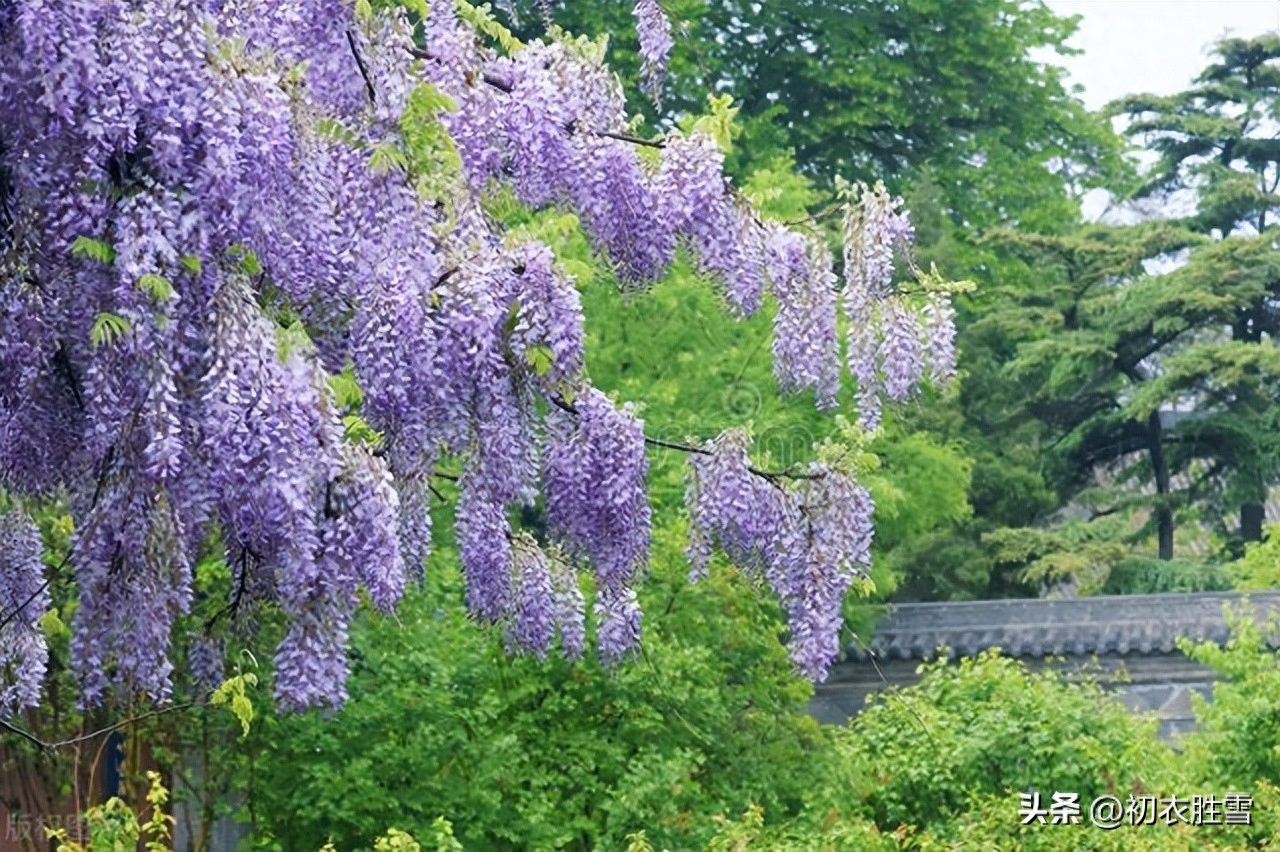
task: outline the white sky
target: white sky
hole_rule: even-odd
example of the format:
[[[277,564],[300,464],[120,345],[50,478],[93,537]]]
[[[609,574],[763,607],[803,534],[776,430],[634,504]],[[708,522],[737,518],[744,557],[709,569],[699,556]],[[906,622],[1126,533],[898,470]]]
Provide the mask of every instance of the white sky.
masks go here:
[[[1170,94],[1185,89],[1209,62],[1208,47],[1222,35],[1249,37],[1280,29],[1280,0],[1045,0],[1058,15],[1081,15],[1080,27],[1069,44],[1084,51],[1073,58],[1044,57],[1067,68],[1070,83],[1083,85],[1082,99],[1089,109],[1097,109],[1121,95],[1141,93]],[[1109,221],[1132,222],[1151,213],[1110,206],[1108,194],[1097,189],[1084,197],[1082,213],[1088,221],[1104,217]],[[1171,201],[1166,213],[1176,212],[1177,205]]]
[[[1071,81],[1086,87],[1082,97],[1087,106],[1095,109],[1124,94],[1146,92],[1168,94],[1184,89],[1208,62],[1206,47],[1224,33],[1247,38],[1280,28],[1280,0],[1045,0],[1059,15],[1081,15],[1081,26],[1070,44],[1085,51],[1082,55],[1068,58],[1063,62],[1071,74]]]

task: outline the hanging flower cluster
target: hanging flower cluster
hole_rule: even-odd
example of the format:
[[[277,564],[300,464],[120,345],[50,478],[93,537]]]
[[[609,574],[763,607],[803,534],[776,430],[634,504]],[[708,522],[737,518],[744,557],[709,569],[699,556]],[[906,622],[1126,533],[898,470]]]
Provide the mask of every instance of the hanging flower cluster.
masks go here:
[[[674,45],[671,23],[657,0],[636,0],[633,13],[636,20],[640,46],[642,86],[653,99],[656,107],[661,107],[661,90],[671,49]]]
[[[891,197],[881,183],[874,187],[856,186],[854,201],[846,205],[844,223],[844,311],[848,321],[846,360],[857,385],[858,414],[861,424],[870,431],[880,423],[883,395],[896,403],[910,399],[927,375],[935,381],[944,381],[954,376],[956,362],[954,316],[948,293],[930,292],[924,305],[919,307],[911,296],[893,288],[895,254],[909,256],[915,232],[907,213],[899,210],[903,199]]]
[[[38,529],[28,516],[18,511],[0,512],[0,613],[10,614],[7,623],[0,627],[0,718],[39,704],[40,687],[47,665],[47,648],[45,636],[38,626],[39,618],[50,605],[50,596],[45,578],[42,543]]]
[[[771,586],[787,613],[791,632],[790,651],[797,668],[813,680],[822,680],[838,655],[842,600],[853,578],[865,575],[870,565],[873,502],[868,492],[843,471],[828,464],[814,462],[802,473],[789,478],[762,474],[751,467],[748,454],[751,439],[743,429],[730,429],[713,440],[691,461],[692,473],[686,498],[691,520],[690,543],[686,553],[692,566],[691,580],[704,576],[714,545],[734,562],[756,573]]]

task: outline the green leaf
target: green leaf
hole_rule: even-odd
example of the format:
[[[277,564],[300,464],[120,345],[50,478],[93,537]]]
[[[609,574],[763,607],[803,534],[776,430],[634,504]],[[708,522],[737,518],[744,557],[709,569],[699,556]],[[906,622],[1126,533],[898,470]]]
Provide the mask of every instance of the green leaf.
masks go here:
[[[451,98],[430,84],[422,83],[411,92],[400,122],[404,160],[401,167],[409,171],[422,197],[437,198],[449,203],[457,196],[462,179],[461,159],[452,138],[440,120],[440,113],[455,111],[458,106]]]
[[[363,391],[355,375],[354,368],[349,365],[341,372],[329,376],[328,380],[330,388],[339,407],[348,410],[356,410],[361,407],[363,400]]]
[[[342,143],[358,150],[364,147],[360,136],[338,119],[325,117],[319,120],[316,125],[316,132],[319,138],[323,140]]]
[[[252,702],[248,696],[248,690],[258,685],[256,675],[251,672],[244,672],[227,679],[210,696],[210,703],[215,706],[226,706],[240,723],[242,727],[243,736],[247,736],[255,713]]]
[[[485,4],[478,7],[464,0],[457,0],[458,17],[470,23],[481,33],[496,42],[507,54],[515,54],[524,47],[523,43],[512,33],[492,16],[489,5]]]
[[[116,257],[116,251],[112,245],[104,241],[79,235],[73,243],[71,250],[72,256],[81,259],[93,260],[104,265],[111,265]]]
[[[420,117],[426,115],[437,117],[442,112],[453,112],[457,110],[457,104],[454,99],[430,83],[420,83],[411,94],[411,101],[409,105]]]
[[[728,94],[719,96],[713,95],[708,96],[708,112],[693,123],[689,131],[703,134],[712,139],[726,153],[732,149],[732,141],[736,133],[734,120],[739,110],[733,104],[733,97]]]
[[[106,312],[101,312],[95,317],[90,333],[90,341],[95,348],[106,345],[113,345],[121,339],[132,329],[128,320],[117,314]]]
[[[383,435],[372,427],[360,416],[356,414],[349,414],[342,417],[342,421],[344,428],[344,439],[351,443],[377,447],[383,443]]]
[[[529,364],[535,375],[542,377],[548,375],[554,364],[554,354],[548,346],[538,345],[529,348],[526,353]]]
[[[160,303],[166,301],[172,297],[174,292],[173,286],[168,280],[161,276],[153,274],[145,274],[138,279],[138,287],[150,297],[153,302]]]
[[[589,284],[593,279],[595,275],[595,267],[585,261],[569,258],[561,258],[560,265],[567,276],[582,284]]]
[[[241,272],[250,277],[255,277],[263,273],[263,268],[255,253],[249,248],[242,244],[235,244],[227,250],[228,257],[238,266]]]
[[[305,325],[299,319],[291,319],[287,325],[278,325],[276,329],[276,336],[278,347],[278,357],[281,362],[287,361],[291,355],[297,352],[305,355],[314,352],[315,348],[314,344]]]
[[[371,169],[377,173],[383,174],[395,171],[409,171],[409,159],[395,140],[386,140],[374,146],[370,156],[369,164]]]
[[[184,269],[192,275],[197,276],[201,274],[202,270],[202,263],[199,257],[195,255],[187,254],[180,257],[180,262]]]
[[[421,847],[412,836],[405,832],[397,829],[391,829],[384,835],[376,840],[374,844],[374,852],[421,852]]]
[[[50,609],[40,616],[38,624],[42,632],[50,639],[58,639],[71,636],[69,629],[58,613],[56,609]]]
[[[514,332],[518,323],[521,306],[518,299],[513,299],[509,306],[508,312],[504,322],[503,331],[505,336],[509,338]]]

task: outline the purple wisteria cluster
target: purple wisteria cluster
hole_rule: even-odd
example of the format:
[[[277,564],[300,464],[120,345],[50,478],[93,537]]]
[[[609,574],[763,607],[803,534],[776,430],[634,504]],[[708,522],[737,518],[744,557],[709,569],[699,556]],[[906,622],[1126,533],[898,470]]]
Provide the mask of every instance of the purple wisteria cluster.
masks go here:
[[[597,591],[598,644],[603,659],[618,660],[639,642],[640,612],[632,582],[648,560],[651,518],[646,486],[647,466],[643,425],[633,414],[629,404],[618,410],[600,391],[592,389],[578,399],[572,414],[559,409],[548,418],[549,437],[545,457],[546,508],[548,527],[570,554],[596,565]]]
[[[924,293],[924,304],[893,287],[896,254],[908,257],[915,233],[906,211],[899,210],[903,199],[891,197],[882,184],[871,187],[858,185],[844,211],[844,309],[848,324],[846,355],[850,371],[856,382],[859,421],[866,429],[874,429],[881,422],[882,396],[899,403],[911,398],[926,375],[937,383],[953,377],[956,363],[954,315],[947,292]]]
[[[276,656],[276,698],[283,709],[342,704],[350,622],[363,596],[388,611],[425,567],[433,537],[428,503],[442,479],[457,479],[456,531],[472,614],[505,627],[511,646],[543,656],[557,642],[570,657],[585,653],[588,618],[579,572],[593,573],[596,650],[606,662],[620,660],[640,639],[636,586],[648,561],[650,526],[643,422],[591,385],[585,373],[583,315],[576,288],[545,245],[506,233],[484,207],[496,186],[532,208],[556,205],[575,212],[594,249],[629,287],[657,281],[683,247],[740,316],[777,297],[774,355],[780,386],[833,405],[839,386],[838,296],[830,251],[819,238],[761,222],[724,176],[722,151],[705,135],[672,133],[659,142],[632,137],[621,87],[595,42],[568,39],[493,47],[447,0],[428,0],[425,21],[396,8],[359,11],[349,0],[16,0],[0,7],[0,490],[32,499],[67,494],[75,527],[69,559],[78,593],[71,652],[86,706],[119,694],[163,701],[172,693],[171,633],[196,602],[192,572],[199,559],[224,558],[232,588],[191,644],[197,678],[218,678],[222,620],[250,625],[259,606],[279,607],[287,626]],[[769,578],[791,616],[794,654],[803,671],[820,677],[836,640],[840,595],[867,557],[870,499],[846,474],[817,464],[790,481],[750,471],[742,437],[726,437],[695,459],[695,571],[715,544]],[[845,270],[850,362],[860,388],[903,398],[922,370],[954,371],[952,312],[945,298],[931,297],[924,316],[898,311],[888,269],[910,226],[879,191],[864,197]],[[33,625],[47,606],[35,529],[18,515],[0,515],[0,672],[0,710],[33,704],[43,672],[43,641]],[[636,5],[648,83],[657,93],[671,32],[656,1]],[[547,540],[535,539],[512,519],[541,500],[547,511]],[[883,315],[886,340],[874,356],[854,356],[856,335],[876,336]]]
[[[21,510],[0,511],[0,611],[8,619],[0,628],[0,717],[11,716],[23,709],[39,704],[40,685],[47,667],[48,650],[45,637],[37,623],[50,604],[50,596],[45,579],[42,544],[38,528]]]
[[[873,503],[869,493],[844,472],[828,464],[814,462],[799,476],[762,475],[751,468],[749,457],[750,437],[743,429],[730,429],[713,440],[691,462],[692,475],[686,498],[691,522],[690,541],[686,554],[692,567],[691,580],[705,575],[713,546],[719,547],[733,562],[763,577],[779,598],[789,618],[791,656],[798,669],[813,680],[823,680],[839,651],[842,600],[851,582],[870,567]]]
[[[661,107],[661,92],[670,53],[674,45],[671,23],[657,0],[636,0],[633,13],[637,23],[641,62],[642,87],[653,99],[656,106]]]
[[[578,584],[577,573],[562,551],[555,547],[543,548],[529,533],[521,532],[511,541],[514,573],[514,597],[508,632],[512,642],[518,649],[532,653],[541,659],[545,657],[558,632],[562,650],[571,660],[582,656],[585,640],[584,597]]]
[[[840,384],[841,366],[837,322],[837,292],[830,251],[819,240],[776,226],[771,229],[765,248],[767,269],[778,304],[774,320],[773,358],[774,369],[780,388],[788,392],[797,392],[807,388],[815,389],[818,408],[829,409],[836,405]]]

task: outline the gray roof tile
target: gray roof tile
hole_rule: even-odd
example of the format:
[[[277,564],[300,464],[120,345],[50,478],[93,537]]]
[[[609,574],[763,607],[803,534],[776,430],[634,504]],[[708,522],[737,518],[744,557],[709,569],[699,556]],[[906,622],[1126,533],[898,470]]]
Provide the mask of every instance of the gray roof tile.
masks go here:
[[[921,659],[935,656],[939,646],[945,646],[968,657],[991,647],[1000,647],[1005,654],[1016,657],[1038,657],[1046,655],[1145,654],[1174,652],[1178,637],[1225,642],[1229,631],[1224,615],[1224,606],[1240,607],[1245,597],[1235,592],[1208,592],[1204,593],[1088,597],[1071,599],[1017,599],[948,603],[901,604],[892,607],[890,614],[878,624],[871,645],[883,657]],[[1280,614],[1280,590],[1249,594],[1255,617],[1263,624],[1270,614]],[[852,657],[865,660],[866,652],[861,646],[849,649]]]

